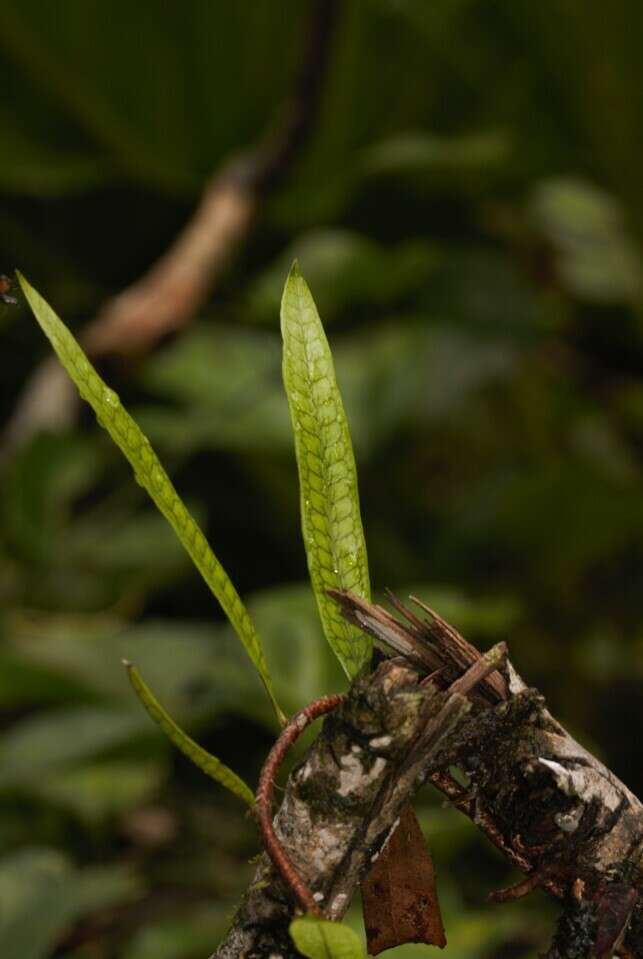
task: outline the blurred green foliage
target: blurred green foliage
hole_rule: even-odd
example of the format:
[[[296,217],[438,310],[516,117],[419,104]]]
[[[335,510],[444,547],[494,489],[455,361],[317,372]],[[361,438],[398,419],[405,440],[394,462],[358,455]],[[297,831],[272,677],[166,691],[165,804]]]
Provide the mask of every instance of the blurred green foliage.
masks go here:
[[[482,647],[506,637],[518,669],[545,692],[555,712],[637,792],[643,791],[640,690],[643,679],[643,339],[641,280],[643,201],[638,168],[643,136],[641,38],[643,8],[635,0],[496,4],[488,0],[357,0],[343,8],[318,127],[287,180],[269,197],[243,250],[194,324],[143,359],[101,369],[146,431],[249,606],[266,647],[280,703],[290,712],[345,683],[321,636],[300,536],[296,466],[280,372],[279,298],[286,269],[297,254],[326,324],[357,457],[372,586],[418,593]],[[213,950],[251,873],[258,835],[234,803],[171,750],[132,696],[119,660],[132,658],[171,714],[252,784],[275,732],[261,685],[176,540],[89,416],[76,429],[38,436],[2,458],[0,513],[0,931],[3,959],[202,959]],[[160,255],[190,213],[208,176],[233,153],[256,142],[271,124],[292,83],[309,5],[287,0],[256,4],[6,0],[0,18],[0,198],[0,270],[22,269],[76,330]],[[485,892],[513,878],[468,822],[425,794],[417,806],[436,857],[451,959],[533,958],[546,941],[550,909],[542,899],[502,907],[486,905]],[[24,308],[0,307],[2,417],[7,423],[21,388],[48,348]]]

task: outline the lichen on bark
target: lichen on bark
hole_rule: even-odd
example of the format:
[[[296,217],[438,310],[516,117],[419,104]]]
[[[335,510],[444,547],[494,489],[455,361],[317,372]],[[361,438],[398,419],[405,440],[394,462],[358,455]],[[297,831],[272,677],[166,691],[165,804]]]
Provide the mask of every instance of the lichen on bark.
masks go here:
[[[355,889],[393,831],[402,808],[422,782],[433,782],[528,878],[494,897],[505,902],[540,886],[561,901],[563,913],[546,959],[608,959],[614,953],[626,959],[643,959],[643,808],[639,800],[604,766],[573,739],[548,711],[543,696],[522,682],[500,646],[482,656],[441,619],[426,625],[409,614],[410,626],[393,621],[389,613],[356,597],[342,596],[346,612],[360,620],[377,640],[380,622],[387,637],[394,630],[397,644],[409,630],[413,665],[403,658],[385,660],[372,674],[354,684],[344,704],[326,720],[322,733],[291,775],[275,825],[285,849],[311,889],[326,918],[341,919]],[[291,892],[264,858],[217,955],[221,959],[296,955],[286,929],[295,909]],[[442,659],[447,665],[428,680],[417,655],[419,641],[426,641],[431,669]],[[450,777],[449,766],[458,765],[469,779],[465,790]]]
[[[424,780],[433,756],[442,753],[450,732],[470,707],[466,699],[420,683],[417,671],[398,661],[386,660],[372,674],[354,684],[345,704],[327,718],[320,736],[291,773],[280,810],[275,819],[275,829],[286,852],[329,918],[339,919],[347,910],[353,891],[394,826],[401,809],[418,783]],[[253,881],[244,897],[227,938],[215,954],[219,958],[298,955],[286,931],[296,909],[290,891],[266,857],[262,855]]]

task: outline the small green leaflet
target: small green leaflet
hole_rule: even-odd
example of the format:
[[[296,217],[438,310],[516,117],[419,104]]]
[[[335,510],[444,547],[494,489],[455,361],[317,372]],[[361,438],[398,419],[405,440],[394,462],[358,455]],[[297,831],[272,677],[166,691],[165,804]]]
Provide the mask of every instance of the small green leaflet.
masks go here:
[[[302,527],[310,575],[325,635],[350,679],[370,660],[371,640],[345,621],[336,605],[325,592],[330,588],[350,590],[369,600],[370,591],[366,549],[360,514],[356,469],[350,435],[341,397],[336,382],[331,352],[310,291],[295,262],[286,283],[281,303],[281,325],[284,349],[283,375],[294,432],[300,487]]]
[[[99,423],[105,428],[132,466],[137,480],[148,493],[172,527],[231,622],[261,678],[281,724],[286,720],[276,700],[260,639],[245,607],[230,579],[211,549],[198,525],[185,507],[147,439],[121,403],[116,393],[109,389],[92,366],[72,334],[37,291],[17,272],[20,285],[35,316],[81,396],[95,411]]]
[[[309,916],[292,920],[289,929],[291,937],[298,951],[310,959],[365,959],[365,950],[359,937],[350,927],[343,923],[319,919]]]
[[[124,661],[134,691],[150,716],[165,733],[175,746],[209,777],[222,785],[251,807],[255,804],[255,797],[249,786],[228,767],[201,747],[180,728],[158,702],[134,665]]]

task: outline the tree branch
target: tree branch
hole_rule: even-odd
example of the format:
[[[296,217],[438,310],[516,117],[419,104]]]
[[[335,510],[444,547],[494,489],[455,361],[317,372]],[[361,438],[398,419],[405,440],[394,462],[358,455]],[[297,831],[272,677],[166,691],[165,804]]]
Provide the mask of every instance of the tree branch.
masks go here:
[[[327,918],[340,919],[374,857],[379,855],[405,803],[422,783],[433,782],[486,833],[503,854],[527,874],[526,881],[498,898],[516,898],[539,885],[561,901],[564,911],[547,959],[606,959],[615,952],[629,959],[643,959],[643,806],[627,787],[571,737],[550,714],[540,693],[526,687],[509,662],[502,666],[502,645],[483,657],[440,618],[420,619],[397,603],[408,622],[400,623],[386,611],[348,594],[335,594],[346,616],[396,653],[405,648],[404,658],[387,659],[372,675],[354,684],[344,705],[325,722],[323,732],[291,775],[275,825],[280,840]],[[248,890],[227,937],[216,955],[220,959],[269,955],[297,955],[286,931],[295,909],[292,891],[263,856],[252,886]],[[448,775],[448,766],[456,764],[467,774],[470,783],[464,791]]]
[[[388,660],[367,678],[355,684],[344,704],[326,720],[320,737],[290,776],[284,799],[275,821],[275,831],[282,846],[326,917],[337,920],[344,915],[356,885],[381,851],[416,782],[421,781],[459,719],[471,708],[462,695],[439,692],[434,685],[421,686],[417,672],[398,660]],[[292,890],[264,854],[227,937],[215,955],[220,959],[270,955],[297,956],[287,930],[296,908]]]

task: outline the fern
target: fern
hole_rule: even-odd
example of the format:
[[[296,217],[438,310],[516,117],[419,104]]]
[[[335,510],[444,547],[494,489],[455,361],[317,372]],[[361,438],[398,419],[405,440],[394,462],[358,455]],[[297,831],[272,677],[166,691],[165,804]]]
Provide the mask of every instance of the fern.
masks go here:
[[[100,425],[104,427],[131,465],[138,482],[148,493],[171,526],[225,612],[259,674],[281,723],[285,718],[276,700],[260,639],[247,610],[230,579],[209,545],[204,535],[182,501],[146,437],[121,403],[117,394],[104,383],[69,330],[47,303],[21,274],[17,273],[20,284],[32,311],[80,394],[93,408]]]
[[[294,432],[295,448],[299,474],[302,528],[310,576],[326,638],[350,678],[354,677],[370,660],[371,640],[344,620],[336,604],[326,593],[329,588],[348,589],[369,600],[370,590],[366,550],[360,512],[355,462],[349,430],[335,375],[331,352],[310,291],[295,262],[285,285],[281,308],[281,325],[283,341],[283,375]]]

